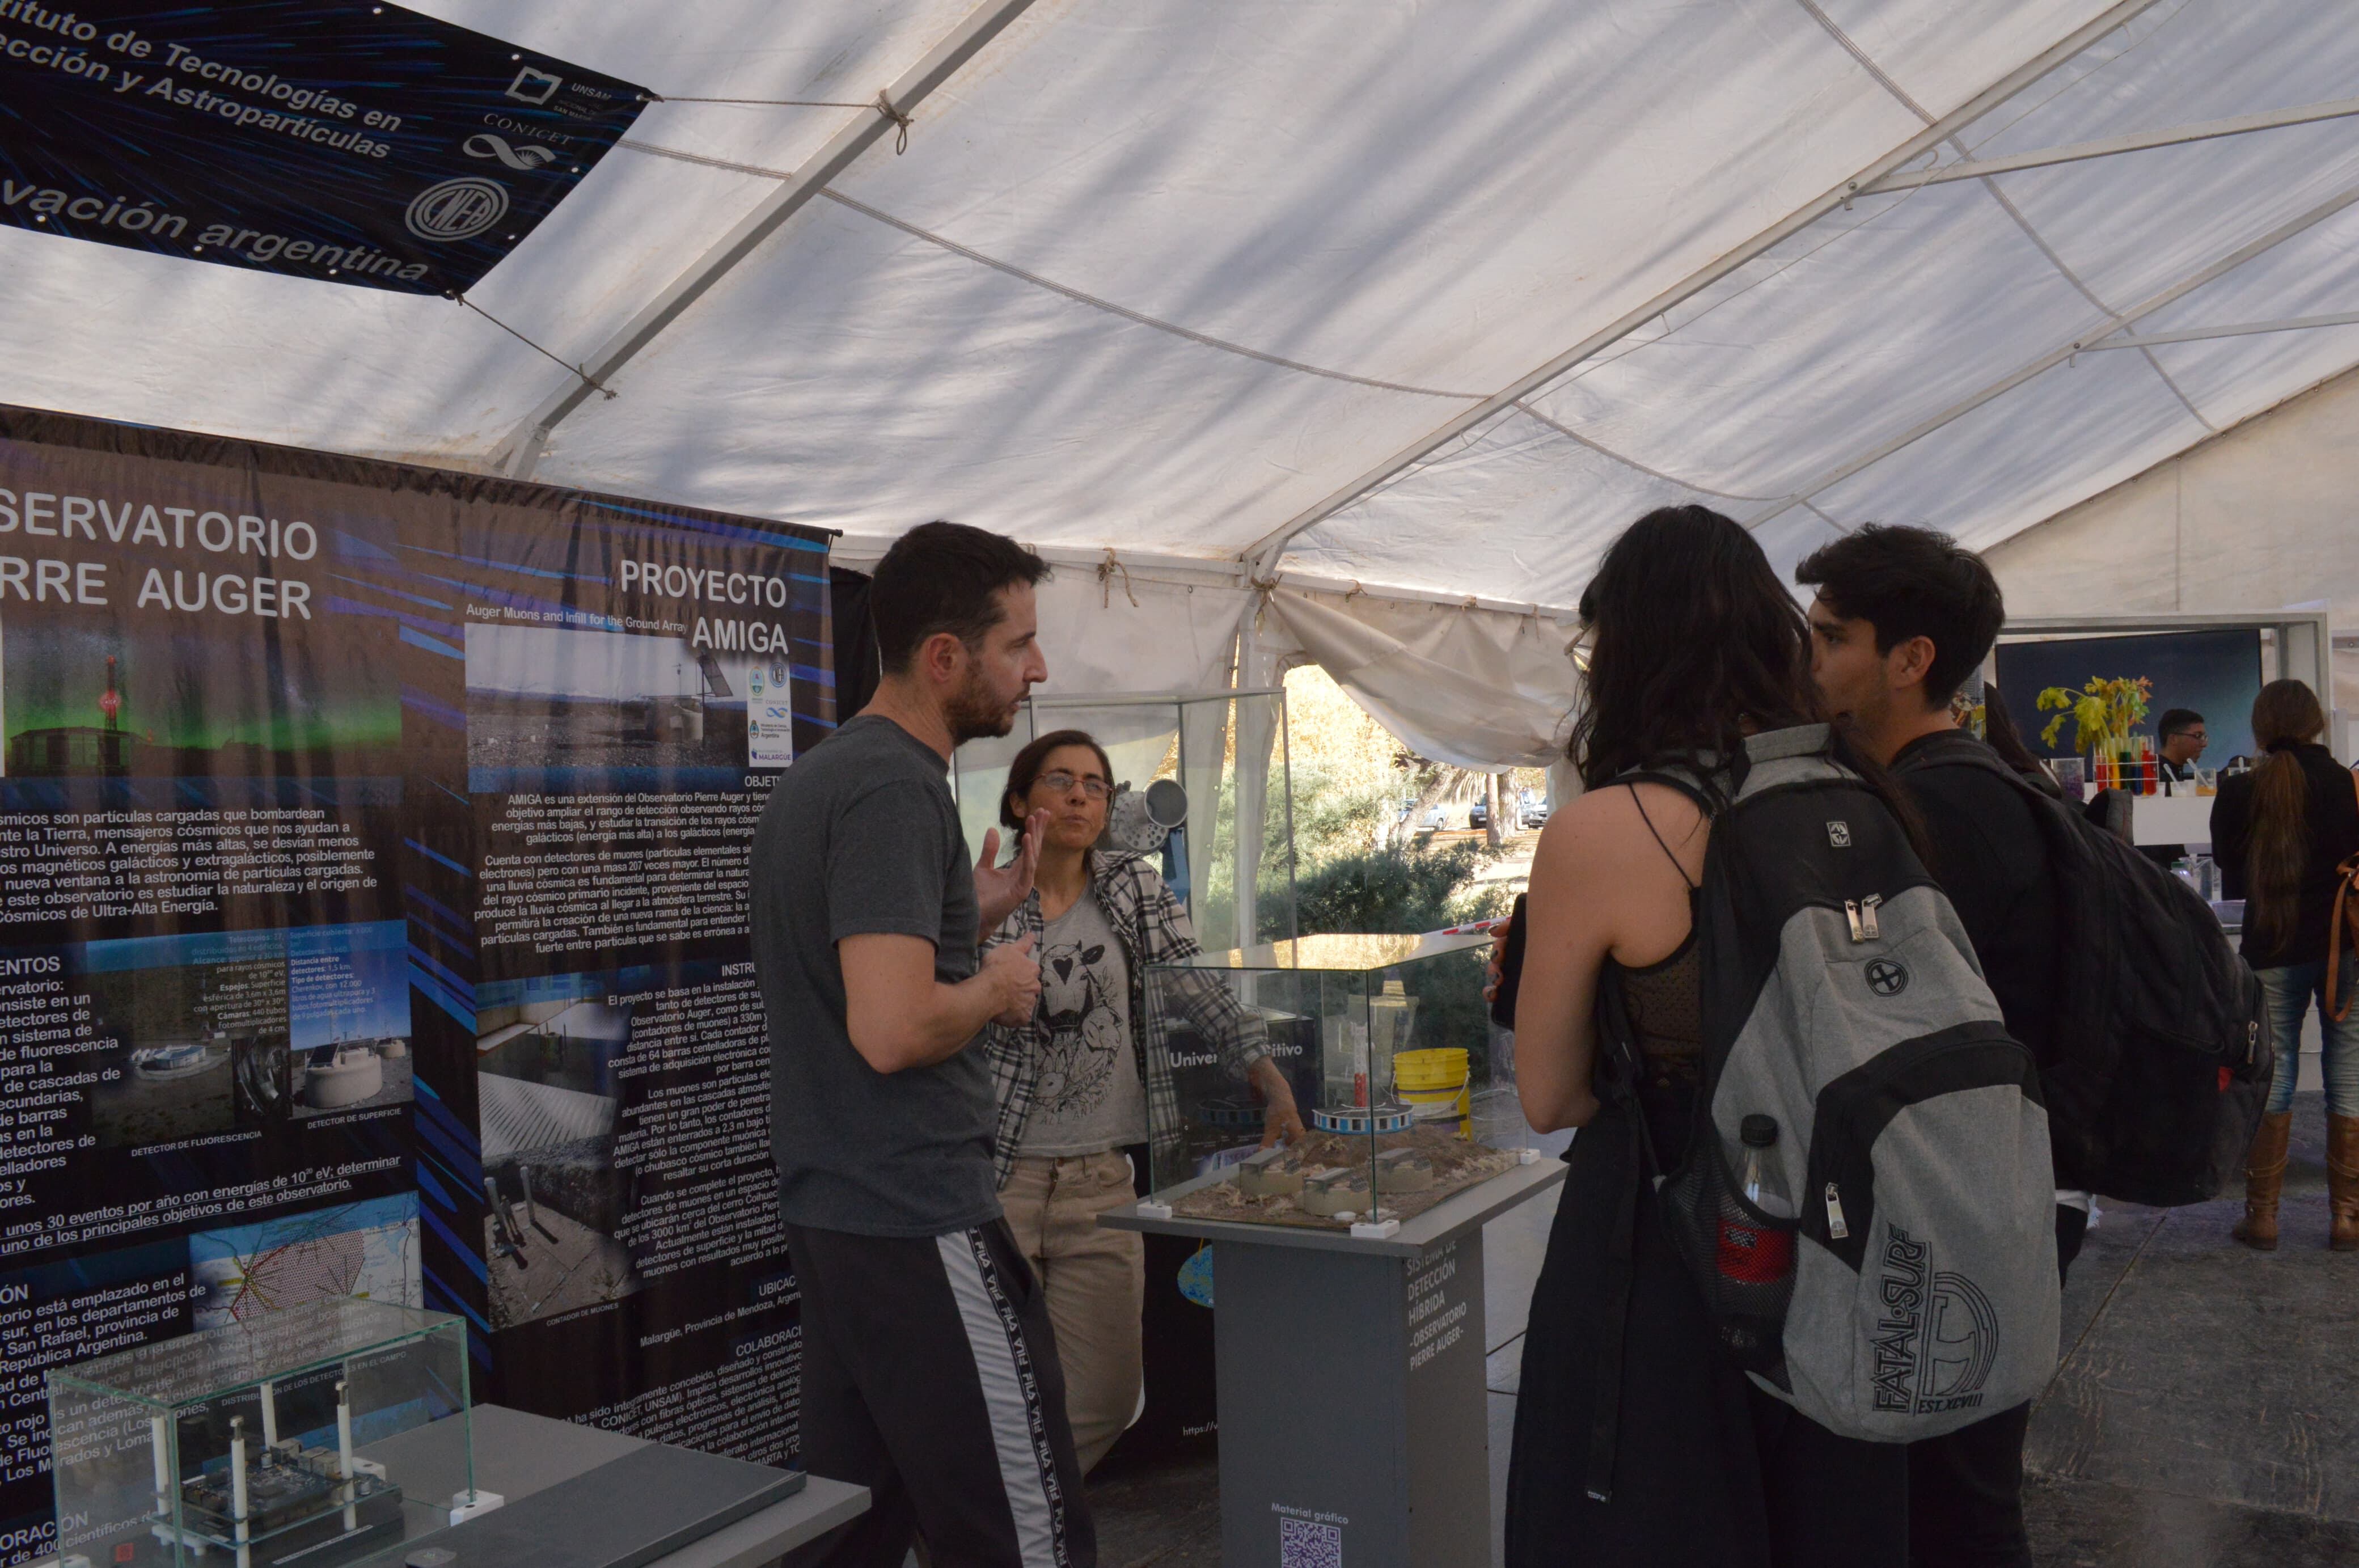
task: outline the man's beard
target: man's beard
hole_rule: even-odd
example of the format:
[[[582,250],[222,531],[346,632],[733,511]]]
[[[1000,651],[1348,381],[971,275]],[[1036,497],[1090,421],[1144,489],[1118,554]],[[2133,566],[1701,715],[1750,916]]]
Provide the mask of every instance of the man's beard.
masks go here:
[[[1017,704],[1001,704],[994,699],[979,673],[972,673],[949,702],[944,713],[954,746],[980,738],[1004,737],[1012,732]]]

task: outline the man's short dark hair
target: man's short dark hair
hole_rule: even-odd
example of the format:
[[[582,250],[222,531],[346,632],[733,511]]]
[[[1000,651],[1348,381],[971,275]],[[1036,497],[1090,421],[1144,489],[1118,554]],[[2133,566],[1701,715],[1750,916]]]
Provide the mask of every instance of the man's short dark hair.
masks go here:
[[[1797,568],[1797,582],[1813,587],[1839,617],[1871,622],[1880,654],[1919,635],[1931,639],[1935,652],[1924,682],[1925,698],[1933,704],[1948,702],[1989,653],[2006,619],[2002,593],[1985,561],[1947,535],[1922,528],[1869,524],[1817,550]]]
[[[2164,712],[2157,723],[2157,743],[2166,741],[2173,735],[2206,724],[2203,715],[2194,711],[2182,708],[2174,708]]]
[[[1038,584],[1050,569],[1038,555],[1004,535],[939,519],[918,526],[897,539],[875,567],[869,596],[882,670],[888,674],[905,673],[919,648],[930,637],[948,631],[973,648],[1004,616],[998,592],[1016,584]]]

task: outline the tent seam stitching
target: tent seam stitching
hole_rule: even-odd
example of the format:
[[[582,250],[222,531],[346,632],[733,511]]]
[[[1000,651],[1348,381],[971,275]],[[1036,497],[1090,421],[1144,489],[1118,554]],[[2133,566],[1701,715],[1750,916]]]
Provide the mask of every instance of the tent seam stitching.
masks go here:
[[[2120,315],[2088,286],[2054,249],[1999,187],[1995,177],[1985,175],[1977,181],[2041,255],[2071,287],[2118,327]],[[1889,94],[1930,125],[1936,120],[1813,0],[1796,0]],[[2215,436],[2220,430],[2197,407],[2148,348],[2139,354],[2171,395],[2201,427]],[[1947,142],[1962,159],[1973,159],[1962,136],[1951,136]],[[1840,527],[1802,495],[1799,502],[1841,531]],[[2143,39],[2132,43],[2133,50]]]
[[[876,222],[972,261],[1081,304],[1209,348],[1316,376],[1387,391],[1473,403],[1488,395],[1394,382],[1308,364],[1219,338],[1115,303],[1044,277],[890,214],[826,186],[816,193]],[[625,137],[616,144],[632,150],[773,180],[792,178],[787,171],[707,157]]]
[[[1657,479],[1701,494],[1722,499],[1751,503],[1767,503],[1779,497],[1731,493],[1681,478],[1621,454],[1583,435],[1533,408],[1527,400],[1512,401],[1509,407],[1582,446],[1622,465]]]
[[[885,212],[824,186],[819,194],[871,219],[962,257],[1081,304],[1206,347],[1316,376],[1379,389],[1472,403],[1478,402],[1487,395],[1392,382],[1308,364],[1225,340],[1147,314],[1060,283]]]
[[[1985,176],[1977,180],[2063,278],[2118,328],[2120,313],[2096,294],[2060,256],[2030,223],[2013,201],[1999,188],[1995,176]],[[2151,348],[2139,351],[2154,373],[2195,421],[2212,434],[2219,430],[2205,417],[2156,358]],[[1952,137],[1951,145],[1963,154],[1965,149]]]
[[[1485,396],[1384,381],[1299,362],[1203,333],[1069,287],[899,218],[824,186],[817,193],[875,221],[983,266],[1079,303],[1205,347],[1239,355],[1283,368],[1373,388],[1474,402]],[[1701,495],[1746,503],[1766,503],[1777,497],[1734,494],[1680,478],[1620,454],[1519,401],[1510,406],[1572,441],[1631,470]],[[691,154],[625,137],[618,145],[637,151],[770,178],[786,178],[780,171]]]
[[[1813,0],[1797,0],[1798,4],[1893,97],[1928,125],[1934,125],[1939,117],[1929,112],[1909,94],[1841,27]]]

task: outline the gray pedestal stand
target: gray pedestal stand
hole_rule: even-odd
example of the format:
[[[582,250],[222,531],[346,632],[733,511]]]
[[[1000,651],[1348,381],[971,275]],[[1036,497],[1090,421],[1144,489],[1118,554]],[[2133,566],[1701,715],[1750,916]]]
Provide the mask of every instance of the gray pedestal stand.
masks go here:
[[[1485,1221],[1564,1179],[1562,1161],[1544,1157],[1453,1196],[1380,1241],[1310,1228],[1153,1217],[1125,1209],[1101,1217],[1109,1226],[1205,1238],[1212,1245],[1223,1563],[1237,1568],[1488,1568],[1490,1549],[1483,1233]]]

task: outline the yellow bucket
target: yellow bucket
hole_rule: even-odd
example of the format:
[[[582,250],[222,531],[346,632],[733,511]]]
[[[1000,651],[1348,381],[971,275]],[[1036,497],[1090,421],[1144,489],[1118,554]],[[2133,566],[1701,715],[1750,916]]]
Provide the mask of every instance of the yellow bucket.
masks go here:
[[[1471,1098],[1467,1051],[1462,1048],[1430,1048],[1397,1053],[1393,1062],[1395,1086],[1401,1101],[1411,1109],[1417,1126],[1450,1133],[1462,1138],[1471,1138]]]

